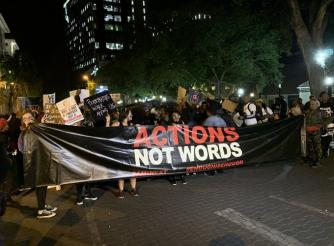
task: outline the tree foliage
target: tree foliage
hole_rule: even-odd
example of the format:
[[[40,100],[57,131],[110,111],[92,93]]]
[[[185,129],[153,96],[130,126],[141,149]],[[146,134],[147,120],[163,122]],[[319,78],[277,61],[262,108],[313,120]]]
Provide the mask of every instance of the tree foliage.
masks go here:
[[[279,61],[281,53],[285,51],[280,33],[272,29],[267,21],[260,15],[250,15],[246,12],[239,10],[223,10],[218,14],[212,13],[210,18],[195,20],[185,16],[178,16],[169,27],[152,40],[144,40],[133,50],[123,52],[111,63],[99,72],[97,79],[101,81],[104,77],[109,77],[113,89],[122,89],[129,94],[138,94],[142,93],[151,94],[169,93],[175,96],[175,89],[179,86],[188,87],[194,85],[203,85],[210,86],[218,82],[231,86],[247,86],[253,89],[262,87],[268,83],[280,83],[282,78],[281,70],[282,66]]]

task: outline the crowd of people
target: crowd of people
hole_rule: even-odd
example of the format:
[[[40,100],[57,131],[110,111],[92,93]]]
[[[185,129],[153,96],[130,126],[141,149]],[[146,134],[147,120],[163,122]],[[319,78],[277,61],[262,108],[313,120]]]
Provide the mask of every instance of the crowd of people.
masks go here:
[[[246,96],[241,97],[235,110],[227,110],[222,107],[223,101],[207,100],[195,105],[185,102],[177,104],[169,104],[147,108],[144,104],[129,105],[124,109],[116,109],[99,122],[93,119],[91,112],[83,104],[79,105],[85,119],[75,125],[79,127],[117,127],[135,125],[185,125],[193,126],[198,125],[218,127],[241,127],[250,126],[301,115],[305,115],[307,142],[307,156],[304,162],[315,168],[320,167],[320,160],[329,156],[329,145],[332,140],[333,122],[333,104],[326,92],[322,92],[317,100],[314,96],[304,105],[300,99],[293,102],[289,107],[283,97],[278,97],[273,105],[268,106],[262,98],[257,99]],[[19,120],[15,114],[7,115],[0,115],[0,154],[1,158],[0,173],[0,182],[4,179],[5,167],[9,166],[15,155],[16,171],[16,182],[19,189],[24,187],[24,173],[23,163],[24,139],[25,133],[32,123],[46,122],[42,112],[38,113],[26,111]],[[37,187],[36,191],[38,207],[37,218],[49,218],[55,216],[57,208],[46,204],[47,187]],[[91,193],[91,183],[76,184],[77,194],[76,204],[81,205],[87,200],[95,200],[99,199]],[[118,179],[118,198],[124,198],[125,179]],[[136,186],[136,178],[131,178],[129,194],[133,196],[139,196]],[[178,180],[187,185],[184,174],[170,177],[171,184],[176,185]]]

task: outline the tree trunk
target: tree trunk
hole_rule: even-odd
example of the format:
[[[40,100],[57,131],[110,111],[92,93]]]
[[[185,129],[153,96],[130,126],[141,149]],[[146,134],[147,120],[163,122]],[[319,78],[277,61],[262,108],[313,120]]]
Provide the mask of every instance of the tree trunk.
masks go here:
[[[220,80],[216,80],[215,91],[215,99],[220,100],[221,98],[221,82]]]
[[[287,0],[290,9],[291,15],[291,25],[297,37],[297,41],[300,49],[301,49],[307,69],[311,92],[311,94],[317,97],[319,96],[320,92],[326,89],[324,82],[324,72],[322,67],[315,63],[314,58],[315,51],[322,48],[322,43],[323,35],[325,27],[325,19],[327,8],[333,0],[324,0],[320,5],[318,11],[314,11],[318,14],[313,18],[314,22],[312,23],[311,32],[310,32],[305,23],[302,16],[298,0]]]
[[[308,70],[308,74],[310,86],[311,94],[318,98],[320,94],[320,92],[325,91],[327,90],[324,81],[324,69],[318,65],[316,64],[311,60],[311,64],[310,64],[307,66],[311,68],[309,69]],[[306,60],[305,58],[305,62],[307,62],[310,60]]]

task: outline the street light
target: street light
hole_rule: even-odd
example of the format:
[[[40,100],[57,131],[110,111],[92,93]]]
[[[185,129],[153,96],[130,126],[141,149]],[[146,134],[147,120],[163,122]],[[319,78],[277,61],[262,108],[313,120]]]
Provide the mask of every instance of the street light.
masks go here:
[[[82,76],[83,80],[88,81],[89,79],[90,78],[86,75],[83,75],[83,78]]]
[[[245,92],[243,88],[239,88],[237,92],[239,97],[243,96]]]
[[[334,54],[333,49],[322,49],[318,50],[315,54],[315,60],[317,64],[324,68],[325,68],[325,64],[327,59],[332,55]]]
[[[334,78],[332,77],[326,77],[324,80],[325,84],[329,86],[332,85],[333,85],[334,81]]]
[[[253,97],[256,95],[254,93],[250,93],[250,97],[254,98]]]

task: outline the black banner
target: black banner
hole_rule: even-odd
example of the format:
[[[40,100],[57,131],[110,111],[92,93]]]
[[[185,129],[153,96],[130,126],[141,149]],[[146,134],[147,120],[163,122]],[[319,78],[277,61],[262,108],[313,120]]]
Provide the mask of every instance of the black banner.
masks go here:
[[[86,128],[70,126],[41,124],[33,127],[25,134],[25,151],[24,155],[26,171],[26,186],[51,185],[134,177],[153,176],[188,173],[242,166],[260,163],[279,161],[297,157],[300,153],[300,128],[303,121],[302,117],[292,118],[239,129],[195,126],[191,127],[185,125],[171,126],[112,127],[108,128]]]

